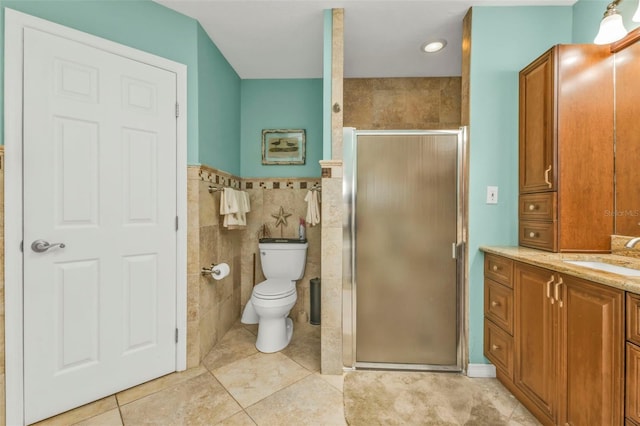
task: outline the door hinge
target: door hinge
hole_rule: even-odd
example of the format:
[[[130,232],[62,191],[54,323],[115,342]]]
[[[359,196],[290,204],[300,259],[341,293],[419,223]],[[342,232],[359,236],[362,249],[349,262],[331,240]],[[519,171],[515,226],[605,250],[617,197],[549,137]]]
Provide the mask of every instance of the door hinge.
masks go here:
[[[175,218],[175,230],[177,231],[179,228],[179,218],[177,215]]]
[[[178,343],[179,331],[177,327],[175,330],[175,343]]]
[[[20,246],[20,251],[23,252],[23,241],[21,241]]]
[[[175,104],[175,114],[176,118],[180,116],[180,111],[179,104],[177,101]]]
[[[452,243],[452,258],[455,259],[457,258],[457,243],[453,242],[455,243]]]

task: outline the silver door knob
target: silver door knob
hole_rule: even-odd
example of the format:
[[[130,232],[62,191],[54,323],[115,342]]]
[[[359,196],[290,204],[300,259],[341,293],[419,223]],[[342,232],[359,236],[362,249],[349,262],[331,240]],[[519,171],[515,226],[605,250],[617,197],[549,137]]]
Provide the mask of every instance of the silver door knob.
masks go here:
[[[41,253],[45,252],[54,247],[66,248],[64,243],[57,243],[51,244],[48,242],[44,240],[36,240],[31,244],[31,248],[34,252]]]

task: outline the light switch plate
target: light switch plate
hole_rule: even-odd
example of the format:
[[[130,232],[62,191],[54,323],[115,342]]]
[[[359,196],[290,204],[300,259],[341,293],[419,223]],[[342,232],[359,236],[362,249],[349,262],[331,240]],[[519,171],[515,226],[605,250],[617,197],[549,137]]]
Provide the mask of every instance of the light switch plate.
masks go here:
[[[498,202],[498,187],[496,186],[487,186],[487,192],[486,203],[489,204],[497,204]]]

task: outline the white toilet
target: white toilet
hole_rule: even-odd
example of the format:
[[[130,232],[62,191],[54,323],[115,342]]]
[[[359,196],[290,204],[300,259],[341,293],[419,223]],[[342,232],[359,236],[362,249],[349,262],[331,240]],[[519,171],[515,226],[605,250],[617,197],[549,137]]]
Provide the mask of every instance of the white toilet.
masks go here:
[[[251,296],[244,309],[241,322],[245,324],[258,324],[258,331],[256,347],[260,352],[270,353],[279,351],[285,348],[291,340],[293,329],[293,321],[287,316],[297,300],[296,281],[302,278],[304,274],[308,244],[306,240],[267,238],[260,240],[259,246],[262,269],[264,274],[267,279],[254,287]]]

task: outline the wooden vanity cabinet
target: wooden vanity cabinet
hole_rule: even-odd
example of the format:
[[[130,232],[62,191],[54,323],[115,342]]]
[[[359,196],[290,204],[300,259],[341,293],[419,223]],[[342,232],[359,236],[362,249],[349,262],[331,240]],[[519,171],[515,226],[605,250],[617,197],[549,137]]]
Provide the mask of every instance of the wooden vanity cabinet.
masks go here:
[[[507,258],[486,254],[485,262],[484,313],[485,317],[484,328],[484,340],[485,356],[510,379],[512,378],[514,361],[513,352],[513,291],[512,287],[513,261]]]
[[[546,52],[519,73],[519,245],[550,251],[608,251],[613,230],[613,142],[613,60],[608,46],[586,45],[557,45]]]
[[[622,424],[624,413],[624,292],[620,290],[520,262],[513,261],[513,334],[513,373],[508,372],[504,366],[496,364],[497,377],[543,424],[608,425]],[[497,327],[487,312],[485,302],[485,326]],[[485,338],[485,356],[491,360],[493,356]]]

